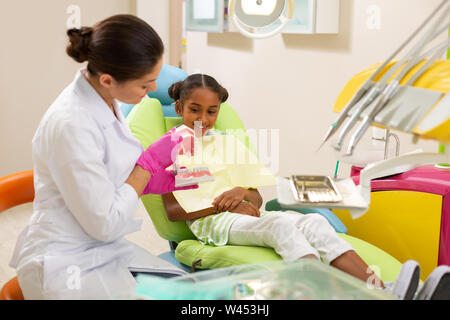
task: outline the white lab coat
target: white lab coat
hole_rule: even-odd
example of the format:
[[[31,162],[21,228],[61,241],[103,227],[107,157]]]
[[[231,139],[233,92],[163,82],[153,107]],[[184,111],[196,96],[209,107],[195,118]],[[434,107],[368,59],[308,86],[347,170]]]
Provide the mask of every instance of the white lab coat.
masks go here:
[[[71,84],[65,88],[43,117],[32,141],[32,149],[35,193],[34,212],[27,226],[19,236],[10,266],[17,269],[19,283],[26,299],[115,299],[129,296],[135,288],[135,281],[127,267],[134,256],[134,246],[123,238],[127,234],[138,231],[142,221],[132,218],[138,206],[138,196],[132,187],[125,183],[143,149],[141,145],[132,135],[117,104],[115,108],[116,118],[103,100],[84,77],[80,70]]]

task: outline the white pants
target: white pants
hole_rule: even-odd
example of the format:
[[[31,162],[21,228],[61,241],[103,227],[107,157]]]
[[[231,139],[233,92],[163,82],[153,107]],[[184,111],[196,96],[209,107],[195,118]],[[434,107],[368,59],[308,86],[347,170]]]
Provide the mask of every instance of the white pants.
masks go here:
[[[288,211],[281,211],[274,213],[268,213],[260,217],[255,217],[247,215],[243,215],[233,222],[230,229],[228,244],[233,245],[243,245],[268,247],[272,248],[286,261],[293,261],[298,259],[307,255],[313,255],[328,264],[341,255],[346,252],[354,249],[348,243],[338,236],[333,228],[324,217],[318,214],[300,214],[296,212]]]

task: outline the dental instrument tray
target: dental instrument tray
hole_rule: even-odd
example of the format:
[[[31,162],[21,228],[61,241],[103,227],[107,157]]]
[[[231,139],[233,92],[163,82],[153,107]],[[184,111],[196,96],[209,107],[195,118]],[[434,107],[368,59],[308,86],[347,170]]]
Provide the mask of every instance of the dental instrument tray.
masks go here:
[[[339,202],[343,200],[342,196],[332,179],[328,176],[316,175],[292,175],[290,179],[291,185],[295,200],[302,203],[308,203],[331,202],[329,203]]]

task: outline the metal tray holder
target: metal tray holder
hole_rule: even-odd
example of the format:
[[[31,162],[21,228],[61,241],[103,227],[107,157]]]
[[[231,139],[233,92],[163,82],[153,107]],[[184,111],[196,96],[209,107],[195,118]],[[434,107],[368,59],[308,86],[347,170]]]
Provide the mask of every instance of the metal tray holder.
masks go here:
[[[293,193],[296,201],[303,203],[311,203],[328,202],[330,203],[339,202],[343,200],[342,196],[333,180],[329,176],[313,175],[292,175],[290,179]]]

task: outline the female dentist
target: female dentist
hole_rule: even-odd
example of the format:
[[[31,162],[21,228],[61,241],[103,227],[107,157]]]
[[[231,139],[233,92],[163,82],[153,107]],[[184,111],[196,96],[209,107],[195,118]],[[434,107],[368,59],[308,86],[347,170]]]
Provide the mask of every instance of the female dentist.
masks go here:
[[[136,282],[127,268],[137,248],[124,239],[125,235],[139,230],[142,221],[133,219],[140,195],[150,193],[159,194],[174,191],[174,175],[165,169],[173,163],[171,154],[175,154],[182,138],[174,134],[166,134],[143,151],[141,144],[133,137],[115,99],[135,105],[150,91],[156,90],[156,81],[162,66],[163,44],[159,36],[147,23],[132,15],[116,15],[102,21],[91,27],[67,30],[69,42],[66,50],[69,56],[79,62],[87,61],[87,67],[78,71],[72,83],[64,89],[44,115],[32,140],[32,149],[35,193],[34,212],[27,226],[19,236],[10,266],[17,269],[19,283],[26,299],[112,299],[132,295]]]

